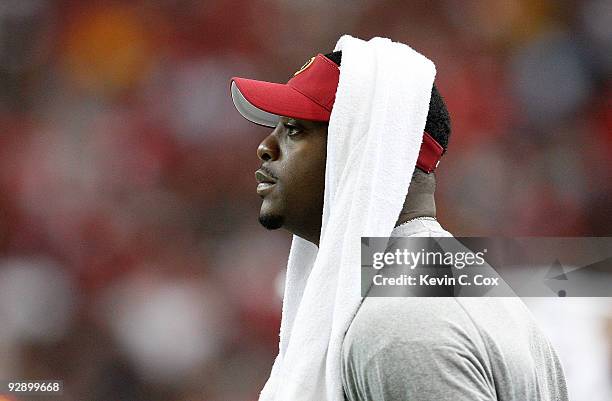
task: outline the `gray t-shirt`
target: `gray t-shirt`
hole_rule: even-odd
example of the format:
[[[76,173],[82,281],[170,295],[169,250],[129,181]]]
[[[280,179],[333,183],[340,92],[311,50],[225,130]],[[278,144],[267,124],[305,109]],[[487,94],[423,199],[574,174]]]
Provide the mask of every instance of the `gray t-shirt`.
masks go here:
[[[567,389],[561,363],[553,348],[534,320],[531,314],[519,298],[425,298],[407,297],[387,298],[365,297],[345,336],[342,347],[342,376],[345,398],[349,401],[477,401],[484,400],[529,401],[568,400]],[[397,237],[422,236],[451,236],[434,220],[415,220],[394,229],[392,235]]]

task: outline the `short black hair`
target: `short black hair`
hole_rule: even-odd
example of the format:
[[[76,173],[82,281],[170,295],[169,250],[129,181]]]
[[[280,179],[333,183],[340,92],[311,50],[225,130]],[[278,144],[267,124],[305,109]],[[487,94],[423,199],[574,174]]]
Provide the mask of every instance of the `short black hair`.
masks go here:
[[[451,131],[450,117],[444,101],[434,82],[432,90],[427,118],[425,127],[425,131],[431,135],[444,149],[445,153],[446,151]],[[341,65],[342,51],[336,51],[331,53],[325,54],[325,56],[339,66]]]

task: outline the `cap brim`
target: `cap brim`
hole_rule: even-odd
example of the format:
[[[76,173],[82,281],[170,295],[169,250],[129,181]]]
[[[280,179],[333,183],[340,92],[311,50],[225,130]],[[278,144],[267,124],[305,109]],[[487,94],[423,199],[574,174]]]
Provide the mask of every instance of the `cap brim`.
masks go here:
[[[330,112],[289,85],[239,78],[232,78],[231,87],[232,99],[236,108],[244,118],[254,123],[264,126],[273,127],[277,125],[280,116],[316,121],[329,121]]]

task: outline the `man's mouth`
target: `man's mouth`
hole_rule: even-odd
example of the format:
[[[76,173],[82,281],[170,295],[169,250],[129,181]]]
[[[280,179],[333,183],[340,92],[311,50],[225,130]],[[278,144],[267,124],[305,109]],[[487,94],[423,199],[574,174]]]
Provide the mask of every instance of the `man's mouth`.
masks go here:
[[[261,169],[255,172],[255,177],[258,183],[256,192],[261,196],[264,196],[271,191],[273,187],[276,183],[276,179],[273,178]]]

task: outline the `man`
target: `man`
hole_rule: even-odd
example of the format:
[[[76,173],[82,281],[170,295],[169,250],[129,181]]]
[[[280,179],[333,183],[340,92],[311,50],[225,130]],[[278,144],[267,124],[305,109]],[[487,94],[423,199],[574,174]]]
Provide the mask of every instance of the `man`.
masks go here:
[[[567,393],[561,365],[554,351],[519,299],[501,298],[366,298],[351,321],[342,342],[341,365],[342,387],[345,399],[352,401],[400,400],[567,400]],[[259,221],[268,229],[282,228],[314,244],[319,245],[324,207],[328,129],[338,78],[338,69],[342,64],[342,51],[314,57],[299,70],[286,86],[236,78],[232,82],[232,94],[236,107],[244,117],[257,124],[275,127],[256,150],[263,166],[256,172],[257,192],[262,199]],[[450,130],[449,116],[439,91],[433,85],[421,148],[404,203],[391,236],[406,237],[451,236],[437,221],[434,197],[435,179],[433,172],[447,147]]]

